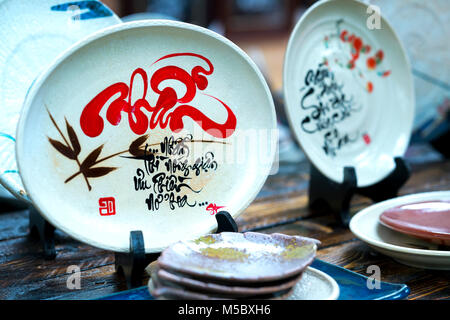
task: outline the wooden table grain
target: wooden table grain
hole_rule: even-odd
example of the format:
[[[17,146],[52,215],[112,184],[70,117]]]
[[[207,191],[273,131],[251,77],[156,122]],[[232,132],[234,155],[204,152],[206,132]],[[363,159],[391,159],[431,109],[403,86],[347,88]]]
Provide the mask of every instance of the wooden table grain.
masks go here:
[[[355,237],[348,229],[340,225],[331,214],[313,214],[308,208],[309,164],[305,161],[294,163],[282,163],[277,174],[270,176],[256,199],[237,220],[240,231],[257,231],[265,233],[279,232],[291,235],[303,235],[319,239],[322,243],[318,253],[318,258],[367,276],[367,266],[378,265],[381,270],[381,281],[405,283],[410,287],[411,292],[407,299],[450,299],[450,272],[419,269],[399,264],[390,258],[377,253]],[[27,210],[13,211],[9,208],[0,210],[0,299],[93,299],[126,289],[124,279],[114,271],[114,254],[76,241],[60,231],[56,231],[57,259],[48,261],[43,258],[40,244],[28,238],[28,214]],[[406,158],[412,169],[412,176],[400,191],[400,195],[422,192],[450,189],[450,160],[444,160],[436,154],[426,145],[415,145],[409,148]],[[69,290],[66,284],[71,274],[67,268],[74,265],[81,269],[81,289]],[[356,195],[351,202],[351,212],[355,213],[371,204],[371,200]],[[144,276],[141,284],[145,285],[148,279]]]

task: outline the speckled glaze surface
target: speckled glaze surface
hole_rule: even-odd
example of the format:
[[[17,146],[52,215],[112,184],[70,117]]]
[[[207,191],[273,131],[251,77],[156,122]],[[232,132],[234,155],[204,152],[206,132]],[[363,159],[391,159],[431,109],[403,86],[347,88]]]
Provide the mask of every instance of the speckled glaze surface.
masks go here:
[[[384,225],[394,230],[430,241],[434,243],[450,246],[450,201],[426,201],[424,202],[409,203],[390,208],[383,212],[380,218],[380,222]]]
[[[181,241],[172,245],[164,251],[158,259],[158,263],[162,268],[200,277],[221,280],[247,282],[269,281],[278,280],[300,274],[305,268],[311,264],[315,257],[317,247],[320,243],[318,240],[296,236],[289,236],[281,234],[274,234],[268,235],[254,232],[240,233],[223,232],[219,234],[211,234],[192,241]]]
[[[56,57],[78,41],[92,33],[109,26],[121,23],[121,21],[112,11],[99,1],[80,1],[70,2],[66,0],[29,0],[25,1],[9,0],[0,0],[0,37],[1,41],[0,54],[0,183],[19,199],[29,202],[18,171],[15,154],[16,130],[21,110],[26,96],[39,74],[48,68]]]

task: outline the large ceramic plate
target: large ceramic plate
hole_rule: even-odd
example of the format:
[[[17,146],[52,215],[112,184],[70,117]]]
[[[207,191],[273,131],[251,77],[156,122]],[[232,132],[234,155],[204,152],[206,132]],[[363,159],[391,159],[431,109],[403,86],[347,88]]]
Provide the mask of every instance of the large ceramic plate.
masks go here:
[[[343,181],[343,168],[351,165],[356,169],[357,183],[360,187],[371,185],[385,178],[395,168],[394,157],[403,155],[408,145],[414,116],[414,97],[412,77],[408,61],[401,44],[386,20],[381,17],[381,29],[370,30],[366,24],[368,20],[367,5],[353,0],[331,0],[318,2],[306,11],[294,29],[289,41],[285,58],[283,76],[286,112],[291,126],[299,143],[314,166],[330,179],[339,183]]]
[[[120,23],[120,19],[111,11],[99,1],[30,0],[24,1],[0,0],[0,37],[1,41],[0,56],[0,183],[17,197],[24,200],[29,200],[24,190],[17,167],[15,153],[16,129],[23,103],[26,95],[33,82],[42,71],[46,69],[57,56],[77,41],[102,28]]]
[[[404,264],[416,267],[434,269],[450,270],[450,250],[442,248],[437,245],[393,230],[383,225],[379,222],[380,215],[386,210],[403,204],[427,201],[446,200],[450,200],[450,191],[440,191],[427,193],[415,194],[396,198],[378,203],[360,211],[354,216],[350,222],[350,229],[358,238],[365,242],[376,250]]]
[[[196,238],[216,229],[215,213],[226,209],[234,218],[246,208],[259,191],[270,171],[276,148],[276,116],[269,90],[260,73],[245,53],[228,40],[206,29],[182,23],[159,20],[123,24],[103,30],[79,43],[56,61],[52,67],[36,81],[26,101],[18,129],[17,159],[25,188],[38,210],[54,225],[78,239],[102,248],[117,251],[128,251],[130,231],[142,229],[146,252],[156,252],[179,240]]]

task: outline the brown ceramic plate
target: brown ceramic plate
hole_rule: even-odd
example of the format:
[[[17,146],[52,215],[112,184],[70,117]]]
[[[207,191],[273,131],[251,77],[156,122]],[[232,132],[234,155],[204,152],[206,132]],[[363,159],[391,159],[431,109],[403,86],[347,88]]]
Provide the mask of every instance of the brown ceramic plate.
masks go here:
[[[257,283],[257,286],[242,286],[236,283],[230,285],[215,283],[216,282],[205,281],[187,276],[180,273],[170,272],[163,269],[159,269],[155,271],[157,277],[162,282],[169,285],[172,284],[192,290],[212,294],[223,294],[238,297],[247,297],[271,294],[290,289],[300,280],[303,273],[280,281],[261,283]]]
[[[439,244],[446,245],[450,245],[450,201],[443,201],[437,200],[435,201],[427,201],[404,204],[388,209],[381,214],[380,218],[380,222],[387,227],[399,232],[424,239]]]
[[[163,251],[158,261],[161,268],[207,279],[223,280],[229,282],[265,282],[283,279],[299,274],[314,261],[319,240],[296,236],[289,236],[281,234],[274,234],[270,235],[250,232],[240,233],[222,232],[224,233],[208,235],[195,240],[178,242]]]

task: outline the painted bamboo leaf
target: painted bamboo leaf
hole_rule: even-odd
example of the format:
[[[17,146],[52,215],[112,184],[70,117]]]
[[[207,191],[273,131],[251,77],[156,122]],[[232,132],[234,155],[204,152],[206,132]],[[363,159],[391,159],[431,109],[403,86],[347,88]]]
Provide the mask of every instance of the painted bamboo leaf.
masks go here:
[[[95,165],[96,161],[98,158],[102,150],[104,145],[100,145],[100,146],[93,150],[86,158],[81,164],[80,167],[81,171],[85,172],[85,170]]]
[[[52,139],[48,137],[48,139],[51,145],[58,151],[63,155],[72,160],[74,160],[76,159],[76,155],[73,150],[69,147],[65,145],[59,141]]]
[[[89,168],[84,171],[85,176],[91,178],[95,178],[104,176],[117,169],[117,167],[98,167],[96,168]]]
[[[129,153],[134,156],[143,156],[146,150],[140,149],[147,140],[149,136],[150,135],[144,135],[134,140],[130,145],[129,149]]]
[[[72,126],[68,123],[67,119],[65,119],[66,123],[67,132],[74,151],[75,155],[79,155],[81,151],[81,147],[77,136]]]

